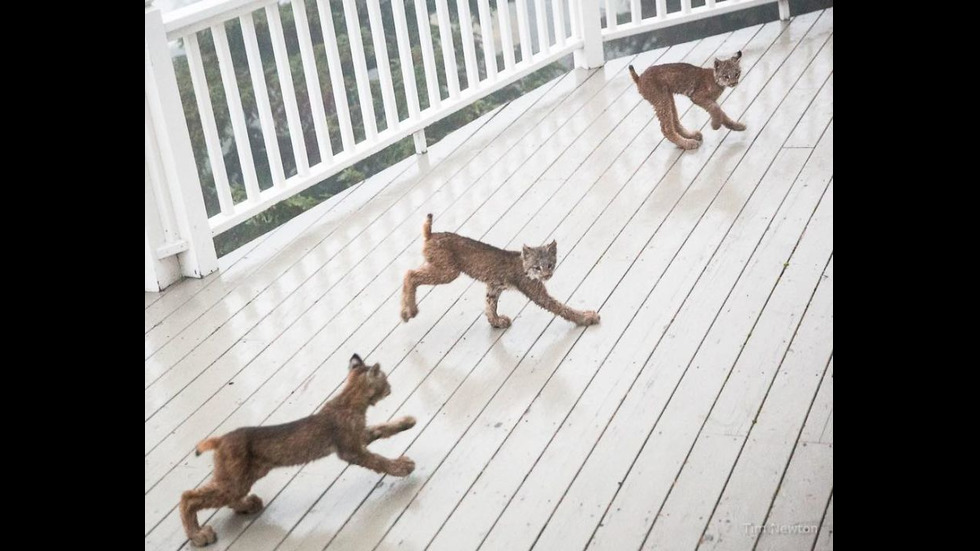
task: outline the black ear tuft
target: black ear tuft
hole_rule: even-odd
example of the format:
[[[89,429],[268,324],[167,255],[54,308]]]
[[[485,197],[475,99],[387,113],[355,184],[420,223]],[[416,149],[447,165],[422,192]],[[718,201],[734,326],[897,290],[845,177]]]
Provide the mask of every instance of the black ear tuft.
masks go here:
[[[363,361],[358,354],[354,354],[351,358],[349,364],[349,369],[353,369],[360,366],[364,365]]]
[[[742,53],[740,49],[736,54],[735,53],[734,59],[738,60],[739,59],[742,57]]]

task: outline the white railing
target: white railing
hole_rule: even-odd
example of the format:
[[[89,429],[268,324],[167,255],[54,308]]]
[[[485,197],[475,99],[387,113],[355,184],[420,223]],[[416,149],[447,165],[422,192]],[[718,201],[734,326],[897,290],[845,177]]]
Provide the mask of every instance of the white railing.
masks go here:
[[[707,0],[703,6],[693,8],[690,0],[682,0],[680,10],[668,14],[665,0],[656,0],[654,13],[642,13],[641,0],[492,0],[435,0],[433,11],[424,0],[208,0],[163,15],[145,0],[145,192],[146,289],[157,291],[181,275],[199,277],[218,269],[212,237],[408,136],[414,135],[417,153],[425,153],[425,127],[571,53],[578,68],[602,66],[604,41],[777,0]],[[207,216],[198,168],[206,163],[196,163],[171,53],[184,53],[198,124],[202,133],[209,177],[213,182],[219,212]],[[298,95],[286,39],[299,51],[304,94]],[[393,42],[404,94],[396,93],[388,42]],[[216,106],[227,115],[232,131],[223,141],[215,116]],[[243,103],[242,82],[252,90],[248,98],[257,116],[248,120]],[[245,55],[236,68],[229,37],[242,43]],[[260,153],[270,181],[260,182],[255,155]],[[620,24],[613,14],[628,3],[630,20]],[[276,75],[278,105],[270,100],[270,73]],[[288,136],[291,155],[284,159],[278,136]],[[376,113],[372,71],[376,76],[381,108]],[[236,163],[237,190],[233,190],[228,163]],[[282,16],[288,11],[293,21],[288,38]],[[205,57],[205,43],[217,66],[217,76]],[[317,64],[318,47],[326,61],[326,76]],[[385,35],[384,20],[393,21],[395,36]],[[369,50],[364,49],[363,21],[370,34]],[[780,0],[780,16],[788,18],[787,0]],[[356,94],[348,94],[344,79],[354,81]],[[348,40],[337,42],[337,21]],[[260,39],[271,46],[272,55],[260,49]],[[423,67],[418,80],[416,70],[416,51]],[[342,64],[341,47],[349,54],[349,65]],[[303,121],[312,126],[312,136],[305,135]],[[406,8],[414,9],[415,17],[410,22]],[[274,108],[285,115],[276,120]],[[324,99],[333,104],[328,114]]]
[[[629,0],[629,10],[617,10],[616,6],[624,4],[626,0],[604,0],[602,36],[605,41],[654,30],[765,4],[778,3],[780,19],[789,19],[789,7],[788,0],[728,0],[703,0],[694,8],[692,0],[681,0],[678,8],[671,11],[667,4],[667,0],[655,0],[649,12],[642,10],[641,0]],[[629,19],[621,23],[617,20],[622,17],[607,16],[619,12]]]

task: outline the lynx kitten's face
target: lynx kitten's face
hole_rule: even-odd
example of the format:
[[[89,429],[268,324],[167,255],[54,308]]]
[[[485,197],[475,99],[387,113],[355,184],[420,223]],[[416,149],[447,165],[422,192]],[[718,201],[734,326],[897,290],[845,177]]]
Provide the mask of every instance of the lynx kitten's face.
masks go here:
[[[714,66],[714,74],[716,82],[723,87],[733,87],[738,84],[740,77],[740,59],[742,54],[739,50],[732,58],[725,60],[715,59]]]
[[[351,358],[350,367],[350,373],[349,377],[358,387],[360,391],[366,394],[371,404],[375,404],[382,399],[391,393],[391,387],[387,380],[386,374],[380,370],[380,364],[375,364],[372,366],[365,365],[359,356],[355,355]]]
[[[529,278],[538,280],[547,281],[553,275],[557,262],[557,246],[554,240],[550,244],[539,247],[532,247],[524,246],[522,252],[522,257],[524,272]]]

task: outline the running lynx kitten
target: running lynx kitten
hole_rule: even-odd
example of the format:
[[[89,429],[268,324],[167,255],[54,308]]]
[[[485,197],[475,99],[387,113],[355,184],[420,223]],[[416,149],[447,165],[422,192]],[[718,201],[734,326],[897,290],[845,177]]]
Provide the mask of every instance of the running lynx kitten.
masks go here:
[[[200,509],[228,507],[241,514],[252,514],[262,509],[264,503],[256,494],[248,494],[253,484],[277,467],[304,464],[334,453],[342,460],[382,473],[400,477],[406,476],[414,470],[414,461],[403,456],[393,460],[370,452],[366,446],[378,438],[386,438],[412,427],[417,423],[411,416],[378,425],[366,426],[367,408],[390,394],[390,386],[379,365],[367,366],[356,353],[350,360],[346,384],[340,394],[330,400],[314,415],[280,425],[243,427],[222,436],[207,438],[196,446],[196,455],[214,449],[214,472],[212,480],[200,487],[183,493],[180,503],[180,514],[187,536],[195,546],[205,546],[216,541],[216,534],[211,526],[198,524],[197,513]]]
[[[739,50],[732,58],[725,60],[715,59],[713,69],[697,67],[686,63],[675,63],[651,66],[639,76],[631,65],[629,71],[641,95],[652,104],[660,121],[663,134],[670,141],[684,149],[695,149],[700,146],[704,136],[698,131],[691,132],[681,125],[672,94],[683,94],[710,114],[712,128],[716,130],[723,125],[734,131],[746,130],[745,124],[731,120],[718,105],[717,100],[725,88],[737,86],[740,76],[740,59],[743,53]]]
[[[599,315],[593,311],[577,311],[563,304],[549,295],[544,284],[553,274],[556,264],[557,245],[554,241],[542,247],[532,247],[524,246],[521,252],[503,250],[481,242],[452,233],[431,233],[432,215],[429,214],[423,226],[425,264],[416,270],[409,270],[404,278],[401,316],[406,322],[417,315],[416,290],[419,285],[438,285],[450,283],[462,273],[487,284],[486,303],[486,315],[492,327],[505,328],[510,326],[511,319],[496,312],[499,294],[505,289],[514,288],[545,309],[579,325],[592,325],[599,322]]]

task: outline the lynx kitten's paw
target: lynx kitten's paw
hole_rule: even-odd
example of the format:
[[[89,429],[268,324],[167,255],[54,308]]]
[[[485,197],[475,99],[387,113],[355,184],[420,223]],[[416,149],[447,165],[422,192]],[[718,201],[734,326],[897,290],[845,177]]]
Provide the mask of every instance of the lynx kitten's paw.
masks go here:
[[[391,471],[390,475],[402,477],[408,475],[414,471],[415,465],[414,461],[404,456],[402,456],[395,460],[395,468]]]
[[[194,546],[201,547],[206,546],[216,541],[216,535],[212,527],[207,524],[199,529],[197,533],[190,537],[190,540]]]
[[[406,416],[399,421],[399,426],[402,430],[406,430],[411,428],[416,425],[416,419],[410,416]]]
[[[258,512],[262,509],[263,505],[262,499],[253,493],[245,498],[232,509],[238,514],[253,514]]]
[[[743,131],[747,128],[746,124],[739,122],[735,122],[728,126],[728,128],[734,131]]]
[[[405,306],[402,308],[401,315],[403,321],[407,322],[418,314],[418,310],[417,306]]]
[[[594,311],[585,311],[583,318],[583,323],[580,325],[594,325],[599,323],[600,317],[598,313]]]
[[[507,328],[511,326],[512,321],[509,317],[505,316],[498,316],[497,319],[490,322],[493,327],[502,329]]]

